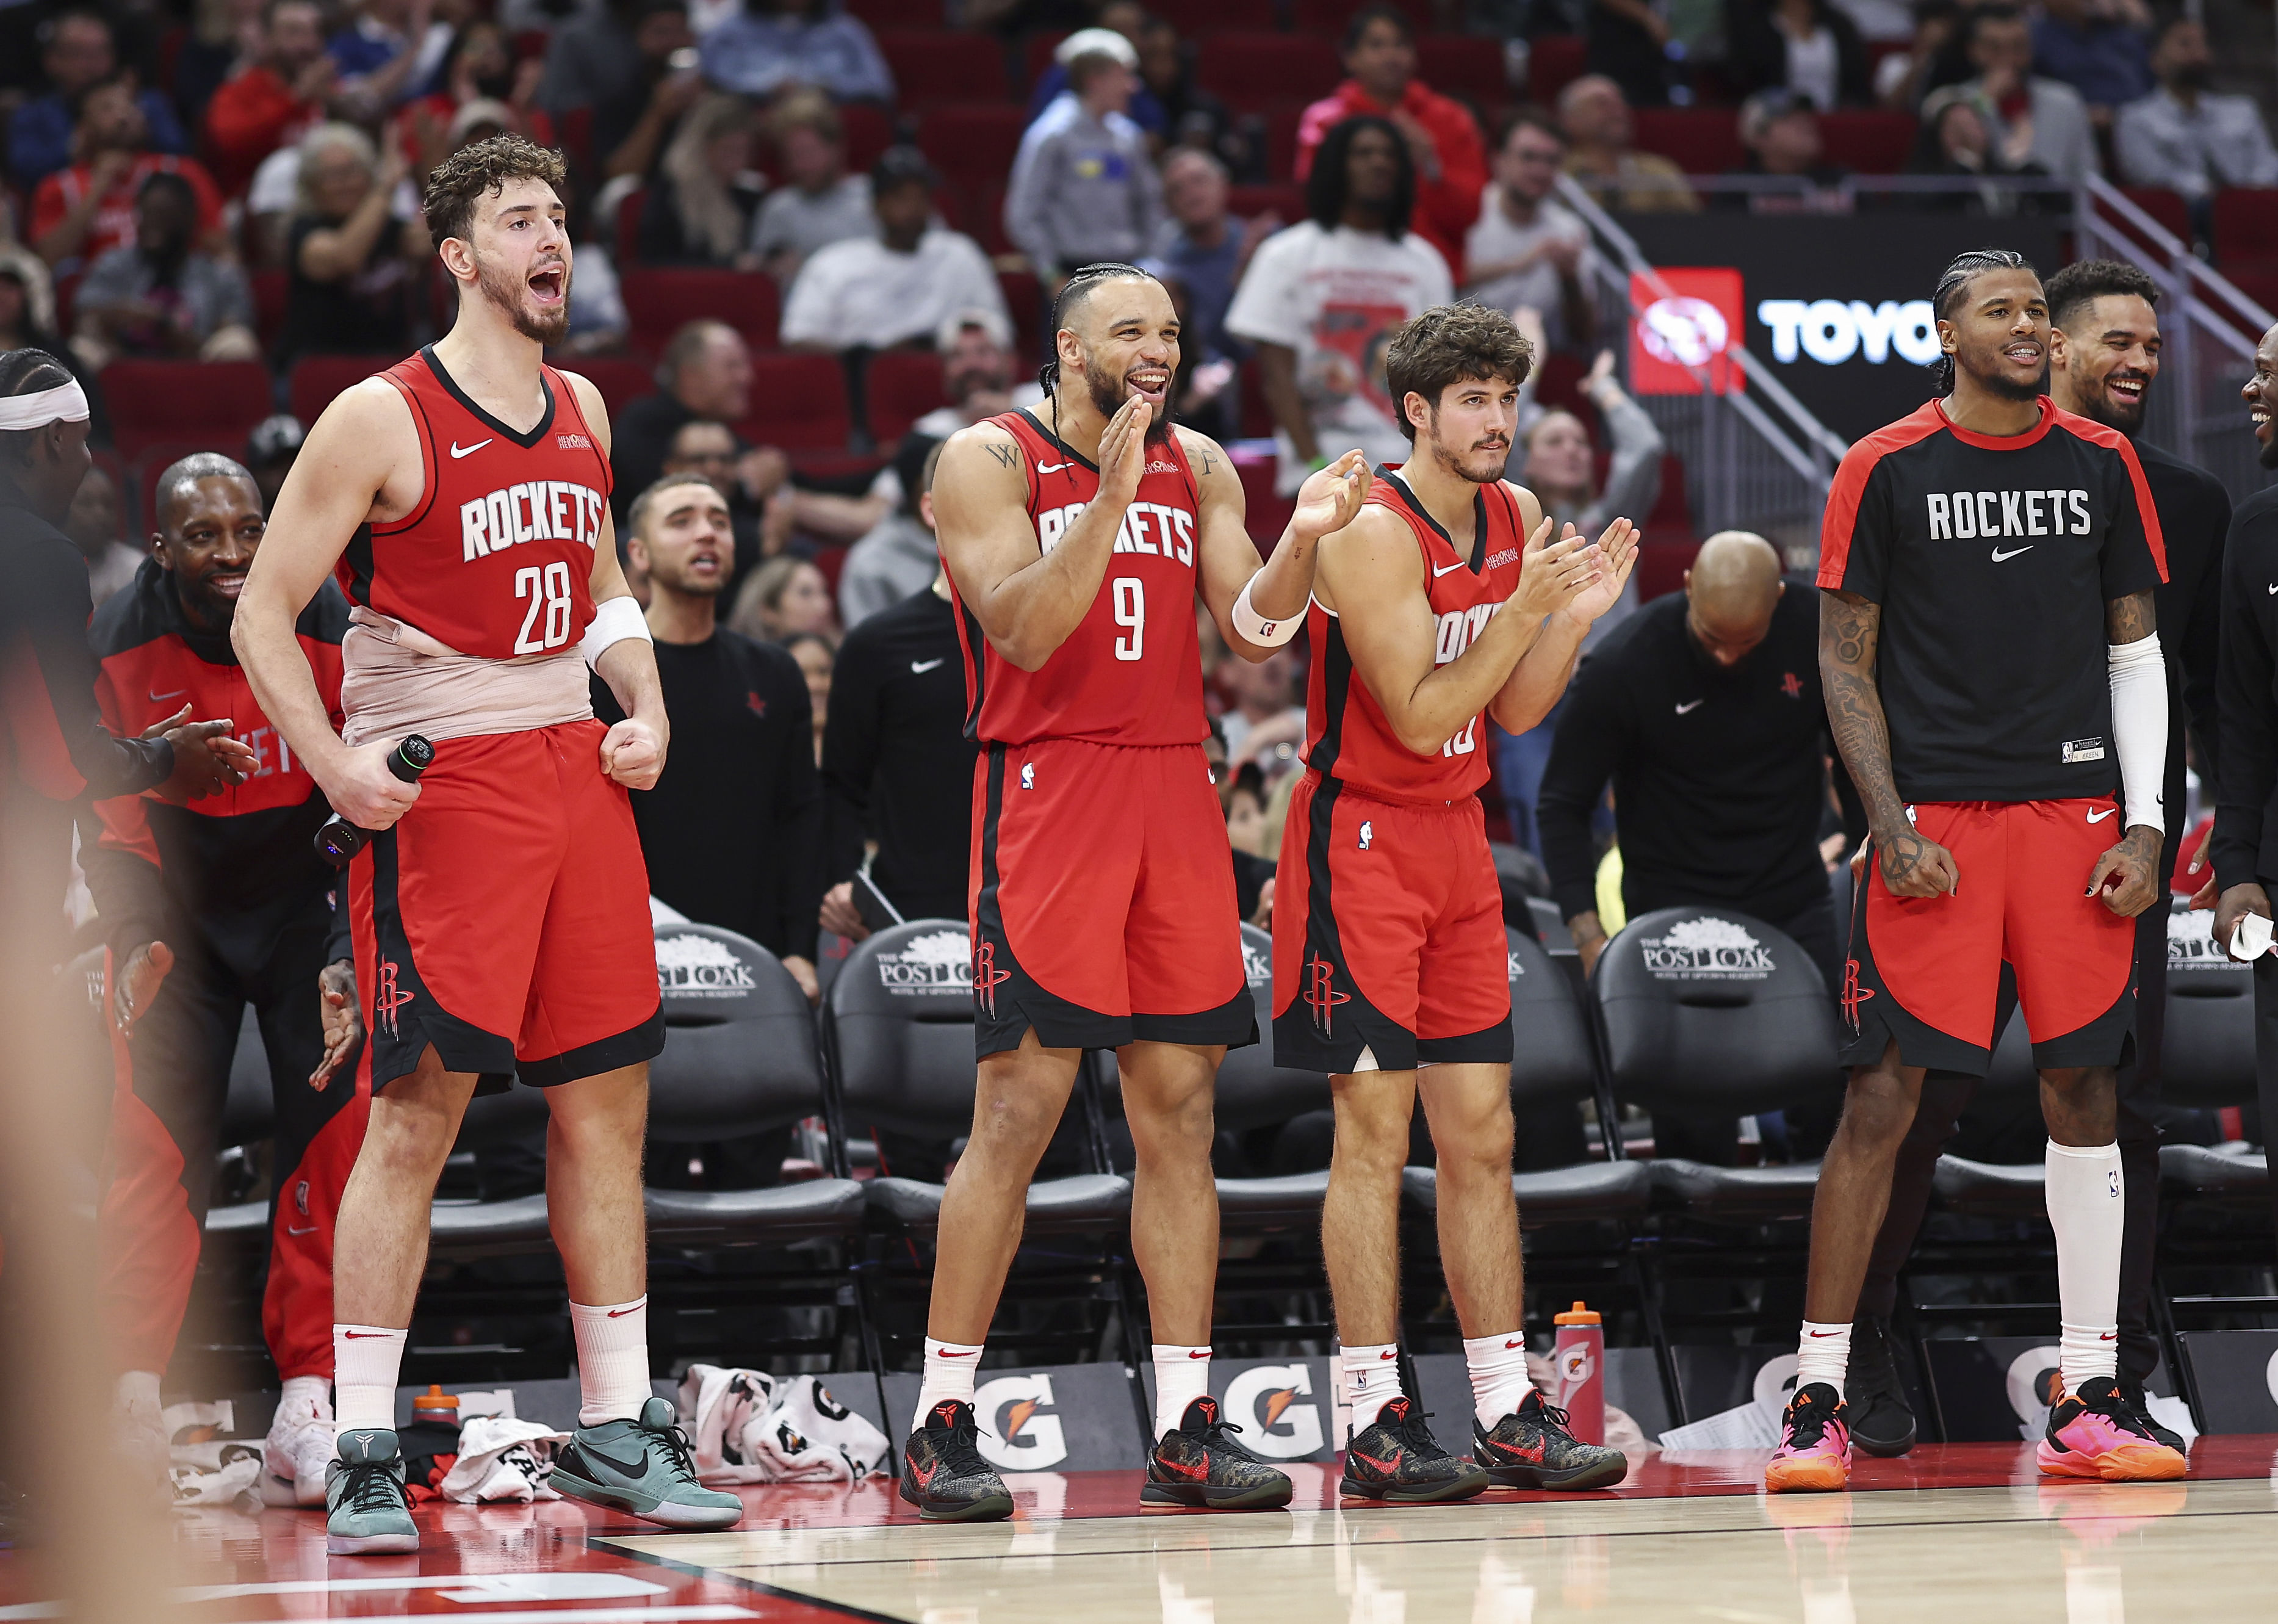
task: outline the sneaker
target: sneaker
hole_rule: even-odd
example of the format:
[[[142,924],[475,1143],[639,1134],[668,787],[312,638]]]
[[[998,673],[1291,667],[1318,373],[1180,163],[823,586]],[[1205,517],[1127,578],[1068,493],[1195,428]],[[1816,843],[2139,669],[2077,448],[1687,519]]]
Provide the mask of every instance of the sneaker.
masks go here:
[[[1609,1488],[1621,1482],[1628,1470],[1626,1458],[1616,1448],[1583,1443],[1571,1436],[1568,1412],[1546,1402],[1539,1390],[1530,1389],[1516,1413],[1506,1415],[1490,1430],[1473,1420],[1474,1458],[1494,1484],[1509,1488],[1581,1490]]]
[[[2188,1454],[2188,1446],[2182,1436],[2156,1420],[2149,1408],[2149,1396],[2142,1383],[2122,1381],[2122,1396],[2143,1425],[2143,1429],[2161,1444],[2181,1454]]]
[[[1851,1443],[1873,1456],[1890,1458],[1906,1455],[1916,1442],[1917,1428],[1898,1367],[1887,1319],[1862,1314],[1854,1322],[1845,1392]]]
[[[1374,1421],[1346,1444],[1341,1489],[1342,1495],[1398,1503],[1428,1503],[1471,1498],[1489,1487],[1489,1475],[1468,1458],[1451,1456],[1435,1442],[1412,1399],[1402,1395],[1386,1402]]]
[[[898,1492],[900,1498],[917,1508],[924,1521],[977,1521],[1005,1520],[1012,1514],[1013,1501],[999,1474],[979,1454],[977,1418],[970,1402],[949,1399],[936,1405],[905,1443]]]
[[[326,1467],[327,1553],[333,1556],[416,1552],[419,1543],[406,1487],[406,1469],[394,1429],[358,1429],[340,1435],[337,1455]]]
[[[310,1507],[327,1504],[327,1467],[333,1456],[334,1421],[325,1406],[304,1404],[278,1410],[264,1443],[261,1496],[264,1505],[272,1507]]]
[[[2042,1474],[2116,1482],[2168,1480],[2184,1476],[2189,1466],[2182,1452],[2158,1441],[2126,1399],[2114,1378],[2102,1375],[2085,1382],[2076,1392],[2065,1394],[2052,1409],[2045,1436],[2037,1447],[2037,1460]]]
[[[678,1530],[716,1531],[731,1528],[744,1516],[743,1504],[736,1495],[701,1487],[695,1474],[690,1438],[676,1423],[672,1401],[653,1394],[645,1403],[638,1420],[614,1420],[592,1427],[579,1426],[562,1448],[548,1482],[565,1496],[630,1513],[644,1521]]]
[[[1798,1390],[1784,1413],[1782,1440],[1766,1467],[1766,1488],[1770,1492],[1841,1490],[1846,1487],[1849,1461],[1848,1412],[1844,1401],[1829,1383],[1814,1382]]]
[[[1288,1505],[1294,1491],[1289,1476],[1259,1460],[1227,1435],[1242,1429],[1225,1420],[1217,1399],[1206,1395],[1190,1401],[1178,1428],[1166,1432],[1149,1453],[1142,1503],[1214,1509],[1278,1509]]]

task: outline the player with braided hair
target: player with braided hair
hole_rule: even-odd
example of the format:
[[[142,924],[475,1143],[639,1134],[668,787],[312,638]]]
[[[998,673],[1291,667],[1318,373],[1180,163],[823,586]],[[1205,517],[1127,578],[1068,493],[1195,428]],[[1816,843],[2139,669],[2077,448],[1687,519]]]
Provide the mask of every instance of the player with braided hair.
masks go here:
[[[1291,1482],[1233,1443],[1206,1386],[1219,1221],[1211,1166],[1212,1080],[1225,1049],[1257,1038],[1241,949],[1231,856],[1206,760],[1196,608],[1197,595],[1235,653],[1261,662],[1297,632],[1312,586],[1315,543],[1357,513],[1371,477],[1357,450],[1308,479],[1288,527],[1263,568],[1246,526],[1242,486],[1222,447],[1171,421],[1181,333],[1171,298],[1157,279],[1128,264],[1080,268],[1054,302],[1054,356],[1043,373],[1046,401],[962,430],[944,445],[932,493],[967,668],[969,733],[983,746],[975,773],[971,915],[979,1077],[972,1135],[942,1201],[922,1387],[904,1459],[901,1494],[930,1520],[1007,1517],[1013,1500],[975,1444],[975,1367],[1021,1230],[1028,1184],[1070,1097],[1083,1050],[1114,1048],[1137,1160],[1130,1226],[1153,1321],[1158,1413],[1145,1499],[1220,1509],[1286,1505]]]

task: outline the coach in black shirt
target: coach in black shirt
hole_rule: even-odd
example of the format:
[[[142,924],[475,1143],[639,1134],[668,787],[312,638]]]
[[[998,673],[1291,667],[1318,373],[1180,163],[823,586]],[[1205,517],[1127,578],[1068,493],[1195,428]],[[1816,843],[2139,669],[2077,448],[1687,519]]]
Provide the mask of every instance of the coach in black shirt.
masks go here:
[[[1607,942],[1597,910],[1590,818],[1609,778],[1613,782],[1624,909],[1632,917],[1660,908],[1693,904],[1731,907],[1785,931],[1808,951],[1832,990],[1841,980],[1829,884],[1819,846],[1828,801],[1824,709],[1818,677],[1816,597],[1782,581],[1778,553],[1758,535],[1726,531],[1703,543],[1681,594],[1656,600],[1616,629],[1580,667],[1559,718],[1537,808],[1547,869],[1586,969]]]
[[[653,586],[646,614],[672,730],[667,767],[654,788],[631,795],[654,895],[692,919],[745,934],[777,955],[813,1000],[818,992],[814,965],[822,876],[822,803],[813,757],[812,707],[804,677],[790,654],[715,625],[715,606],[732,573],[733,543],[728,505],[716,486],[695,474],[664,477],[635,498],[629,511],[629,550]],[[598,678],[592,686],[596,716],[613,722],[623,713]]]
[[[868,934],[851,900],[851,878],[861,866],[867,840],[877,844],[868,873],[872,883],[904,918],[967,918],[975,745],[966,735],[964,663],[945,576],[938,571],[929,587],[862,620],[848,633],[837,654],[822,750],[822,778],[827,802],[827,872],[837,883],[825,899],[824,923],[837,933],[856,940]],[[919,517],[929,531],[935,523],[929,489],[940,452],[936,442],[916,474]]]

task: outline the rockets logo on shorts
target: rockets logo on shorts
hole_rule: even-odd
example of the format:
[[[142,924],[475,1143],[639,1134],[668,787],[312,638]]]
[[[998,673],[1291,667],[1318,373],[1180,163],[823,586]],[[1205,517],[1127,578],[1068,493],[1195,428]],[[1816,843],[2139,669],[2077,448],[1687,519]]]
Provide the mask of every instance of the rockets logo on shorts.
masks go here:
[[[1336,1007],[1350,1001],[1350,995],[1335,991],[1335,970],[1334,966],[1317,952],[1306,967],[1303,999],[1311,1013],[1316,1030],[1326,1039],[1333,1037],[1334,1011]]]
[[[392,1038],[399,1036],[397,1011],[415,1000],[416,994],[399,988],[399,966],[394,961],[383,959],[378,963],[378,984],[373,1002],[373,1023],[376,1029],[383,1030]]]
[[[994,944],[984,940],[978,944],[974,951],[972,981],[975,1004],[992,1019],[997,1015],[995,988],[1011,977],[1012,971],[998,969],[994,962]]]

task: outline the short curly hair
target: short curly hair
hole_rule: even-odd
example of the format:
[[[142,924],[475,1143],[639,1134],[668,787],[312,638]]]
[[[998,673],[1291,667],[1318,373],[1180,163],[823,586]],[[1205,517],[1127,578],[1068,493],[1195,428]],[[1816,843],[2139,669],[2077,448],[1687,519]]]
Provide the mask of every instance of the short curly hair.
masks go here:
[[[1386,355],[1387,387],[1403,433],[1413,443],[1416,427],[1408,418],[1404,404],[1408,393],[1420,394],[1435,411],[1445,389],[1458,381],[1499,379],[1517,387],[1524,384],[1533,368],[1533,348],[1506,314],[1475,303],[1433,307],[1394,329]]]
[[[470,241],[476,208],[483,196],[501,193],[508,180],[528,178],[543,180],[561,194],[565,185],[566,169],[562,154],[516,134],[501,134],[462,146],[432,169],[424,188],[423,204],[430,234],[437,243],[452,237]]]

